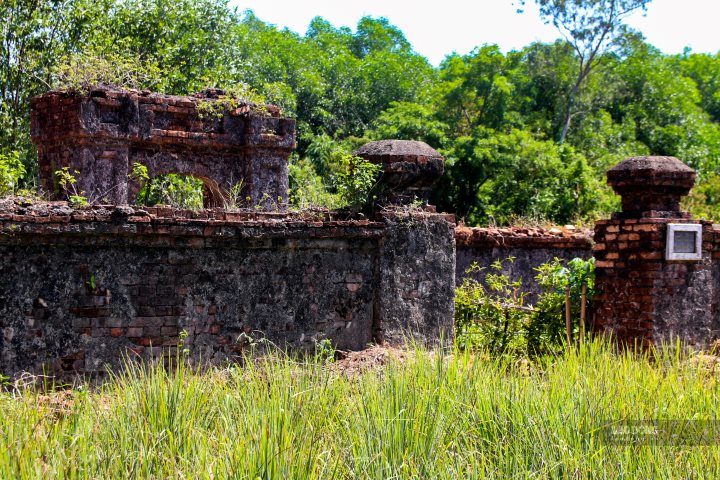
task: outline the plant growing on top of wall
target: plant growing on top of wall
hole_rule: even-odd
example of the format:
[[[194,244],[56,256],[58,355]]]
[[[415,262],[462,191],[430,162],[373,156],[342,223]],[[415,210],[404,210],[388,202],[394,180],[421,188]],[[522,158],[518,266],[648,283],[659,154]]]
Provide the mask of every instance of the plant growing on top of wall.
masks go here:
[[[243,191],[245,187],[244,179],[241,178],[239,181],[235,182],[231,180],[228,181],[228,187],[224,191],[224,208],[227,210],[237,210],[243,208],[246,201],[243,197]]]
[[[74,173],[69,172],[69,167],[64,167],[61,169],[56,171],[55,174],[60,188],[65,194],[71,207],[76,208],[88,205],[88,200],[85,195],[85,191],[80,191],[76,185],[77,181],[75,175],[79,175],[81,173],[75,169]]]
[[[586,260],[576,258],[566,263],[557,258],[536,268],[537,273],[536,279],[542,290],[535,306],[526,304],[527,293],[520,291],[521,279],[512,280],[502,272],[504,263],[513,261],[512,257],[502,261],[494,262],[482,281],[467,275],[456,291],[455,312],[456,344],[462,348],[480,348],[495,354],[527,355],[532,356],[557,352],[563,347],[565,340],[565,290],[569,286],[573,318],[577,319],[579,315],[582,284],[586,284],[586,295],[589,300],[594,292],[594,259]],[[468,275],[484,270],[475,263],[467,270]]]
[[[206,91],[212,94],[212,98],[204,98],[199,100],[196,106],[199,118],[205,120],[217,120],[223,117],[224,113],[230,111],[238,109],[243,109],[248,112],[252,111],[259,114],[267,114],[267,108],[263,105],[266,101],[265,97],[256,91],[246,83],[239,83],[227,90],[213,89]]]
[[[94,87],[103,86],[137,89],[151,89],[160,83],[161,76],[159,67],[155,64],[142,59],[138,56],[125,52],[121,54],[108,53],[101,55],[90,53],[72,54],[65,57],[60,61],[53,71],[54,82],[52,86],[57,89],[80,94],[85,94]]]
[[[339,158],[339,170],[335,173],[333,178],[338,194],[344,205],[357,210],[368,202],[370,193],[376,185],[382,168],[382,166],[370,162],[361,157],[355,156],[351,154],[341,154]]]

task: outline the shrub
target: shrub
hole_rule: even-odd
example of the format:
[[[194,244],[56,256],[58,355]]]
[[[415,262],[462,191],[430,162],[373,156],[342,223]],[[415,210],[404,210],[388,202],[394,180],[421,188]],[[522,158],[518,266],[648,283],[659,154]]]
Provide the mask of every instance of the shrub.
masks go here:
[[[193,209],[194,210],[203,208],[203,184],[202,180],[189,176],[185,176],[176,174],[158,175],[151,179],[145,179],[144,183],[141,188],[136,202],[138,205],[151,206],[160,204],[167,205],[178,208]]]
[[[161,74],[157,65],[146,61],[129,53],[100,55],[84,53],[70,55],[63,58],[53,72],[54,82],[54,87],[63,90],[82,93],[87,91],[93,87],[102,85],[138,89],[147,88],[151,89],[160,83]]]
[[[19,152],[15,151],[10,151],[6,153],[0,153],[0,196],[12,195],[17,191],[19,182],[25,173],[25,168],[21,161]]]
[[[576,320],[579,316],[581,291],[584,283],[587,287],[587,298],[591,300],[594,290],[594,259],[586,260],[575,258],[566,263],[557,258],[536,268],[537,273],[536,279],[542,290],[535,306],[526,304],[527,293],[521,291],[521,279],[512,280],[502,272],[503,264],[515,260],[511,257],[505,260],[494,262],[482,281],[467,275],[456,291],[455,310],[456,344],[461,348],[479,348],[495,354],[528,355],[532,356],[557,352],[565,343],[565,288],[570,287],[572,315]],[[475,263],[467,270],[468,275],[484,270]],[[575,326],[573,332],[575,337],[579,327]]]
[[[352,208],[358,208],[367,203],[370,192],[376,185],[382,166],[370,162],[360,157],[349,154],[342,154],[339,159],[340,169],[334,176],[334,183],[337,189],[337,192],[344,204]]]

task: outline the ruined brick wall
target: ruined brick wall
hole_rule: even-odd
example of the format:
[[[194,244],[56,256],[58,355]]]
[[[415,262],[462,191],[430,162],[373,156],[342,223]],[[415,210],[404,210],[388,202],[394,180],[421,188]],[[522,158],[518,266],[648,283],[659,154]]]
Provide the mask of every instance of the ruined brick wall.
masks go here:
[[[95,89],[84,95],[53,92],[31,99],[31,138],[38,148],[41,185],[48,193],[62,195],[58,190],[55,172],[64,167],[77,174],[77,187],[92,201],[113,204],[133,204],[140,185],[128,176],[136,162],[146,166],[151,177],[172,173],[196,177],[204,182],[206,207],[222,206],[226,193],[233,185],[242,181],[244,186],[241,198],[249,197],[252,204],[270,208],[287,203],[288,185],[287,163],[290,154],[295,145],[295,120],[281,117],[278,108],[271,106],[240,105],[230,110],[219,105],[213,95],[173,96],[129,90]],[[199,110],[201,104],[209,107],[203,116]]]
[[[594,250],[598,275],[596,286],[598,293],[594,315],[594,324],[597,331],[612,333],[619,341],[644,345],[656,344],[660,341],[673,341],[678,338],[691,345],[706,346],[720,336],[719,299],[720,287],[720,244],[717,234],[709,222],[703,222],[703,251],[702,260],[694,262],[664,260],[668,223],[699,223],[690,219],[630,218],[597,222],[595,233],[596,243]]]
[[[540,228],[478,228],[458,227],[455,232],[457,253],[455,283],[460,284],[468,268],[475,262],[486,270],[474,276],[481,280],[485,273],[491,271],[490,266],[496,261],[514,257],[514,261],[504,263],[502,272],[513,279],[521,278],[523,291],[530,292],[532,298],[541,291],[535,280],[536,273],[535,268],[556,258],[567,260],[577,257],[587,259],[592,256],[592,235],[589,231],[565,228],[544,229]]]
[[[630,157],[607,171],[608,184],[622,197],[622,211],[614,213],[610,219],[596,222],[594,254],[596,259],[596,296],[594,300],[594,329],[596,333],[609,334],[619,343],[644,347],[678,339],[687,344],[705,347],[720,338],[720,319],[718,315],[720,303],[720,260],[717,232],[709,222],[694,221],[688,213],[681,211],[680,201],[692,188],[696,175],[692,169],[674,157]],[[700,226],[702,237],[699,251],[694,245],[687,251],[696,255],[676,258],[667,255],[668,224],[695,224]]]
[[[0,361],[2,374],[13,374],[22,370],[97,374],[117,364],[124,353],[149,358],[178,345],[181,330],[189,334],[186,342],[195,358],[216,362],[235,359],[244,346],[243,332],[256,340],[264,337],[282,348],[312,350],[316,341],[329,337],[339,349],[361,349],[383,334],[393,341],[409,325],[421,340],[436,341],[441,332],[451,332],[453,311],[452,274],[454,270],[453,225],[440,215],[422,215],[409,222],[386,217],[377,221],[336,221],[328,214],[299,215],[211,210],[192,212],[164,208],[96,207],[74,210],[58,203],[27,206],[11,205],[0,209]]]

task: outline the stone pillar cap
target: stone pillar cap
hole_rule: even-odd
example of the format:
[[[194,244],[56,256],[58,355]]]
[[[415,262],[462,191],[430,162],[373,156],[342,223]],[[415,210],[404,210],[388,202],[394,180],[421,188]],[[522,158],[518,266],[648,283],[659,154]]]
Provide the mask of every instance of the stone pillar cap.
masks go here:
[[[381,140],[367,143],[355,151],[354,154],[360,156],[368,160],[386,163],[401,161],[422,161],[422,159],[435,159],[444,160],[441,154],[424,142],[411,140]]]
[[[382,205],[399,205],[411,203],[417,199],[424,200],[427,204],[430,188],[441,177],[444,171],[444,159],[441,154],[425,143],[420,141],[404,140],[381,140],[367,143],[353,153],[372,163],[382,165],[383,172],[379,185],[379,196],[376,202]]]
[[[616,192],[622,193],[618,190],[625,190],[629,188],[647,190],[657,186],[668,187],[675,187],[679,190],[684,190],[686,194],[695,184],[696,172],[677,158],[668,156],[640,156],[625,159],[607,172],[608,183]]]
[[[663,156],[642,156],[629,158],[621,162],[607,172],[607,182],[622,199],[623,217],[681,217],[686,216],[680,210],[680,199],[689,193],[695,182],[696,172],[675,157]]]

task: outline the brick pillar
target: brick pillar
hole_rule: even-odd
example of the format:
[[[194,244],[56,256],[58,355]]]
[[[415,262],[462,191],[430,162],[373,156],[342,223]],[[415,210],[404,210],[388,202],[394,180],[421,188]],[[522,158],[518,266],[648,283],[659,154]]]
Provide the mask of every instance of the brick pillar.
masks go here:
[[[611,219],[596,222],[595,231],[596,284],[598,293],[595,298],[594,329],[595,333],[611,333],[620,343],[647,346],[678,337],[691,344],[705,345],[716,337],[718,330],[714,317],[710,243],[712,236],[711,223],[693,221],[689,214],[680,210],[680,199],[690,191],[695,182],[696,172],[674,157],[634,157],[625,160],[607,172],[608,183],[622,198],[622,212],[613,214]],[[669,224],[700,225],[702,245],[694,259],[672,260],[667,251]],[[680,247],[692,251],[692,246]]]

